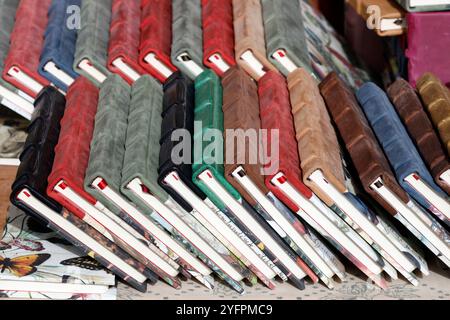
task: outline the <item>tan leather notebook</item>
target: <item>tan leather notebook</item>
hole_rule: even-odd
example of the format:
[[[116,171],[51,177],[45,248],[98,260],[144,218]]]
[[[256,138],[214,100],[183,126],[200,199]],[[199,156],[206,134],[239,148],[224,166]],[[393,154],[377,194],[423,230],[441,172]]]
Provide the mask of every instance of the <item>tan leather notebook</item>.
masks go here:
[[[9,197],[12,183],[14,182],[18,167],[14,166],[0,166],[0,239],[6,223],[7,215],[10,204]]]

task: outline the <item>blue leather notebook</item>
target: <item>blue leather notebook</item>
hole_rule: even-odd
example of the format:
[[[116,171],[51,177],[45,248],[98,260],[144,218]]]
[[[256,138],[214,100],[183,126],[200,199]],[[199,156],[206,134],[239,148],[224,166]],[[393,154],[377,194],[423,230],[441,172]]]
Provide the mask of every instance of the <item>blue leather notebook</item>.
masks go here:
[[[81,0],[53,0],[48,13],[49,22],[44,36],[45,40],[43,50],[40,58],[39,73],[48,80],[64,91],[67,91],[68,88],[79,75],[73,69],[73,65],[76,41],[77,37],[77,26],[71,24],[70,16],[74,14],[73,8],[81,6]]]

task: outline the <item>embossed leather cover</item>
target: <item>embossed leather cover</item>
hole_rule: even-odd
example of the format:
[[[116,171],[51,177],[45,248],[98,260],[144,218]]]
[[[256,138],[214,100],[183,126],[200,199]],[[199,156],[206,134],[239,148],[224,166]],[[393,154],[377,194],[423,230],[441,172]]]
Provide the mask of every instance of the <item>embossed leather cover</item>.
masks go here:
[[[44,36],[45,40],[42,52],[40,56],[39,73],[49,81],[53,83],[64,91],[68,91],[68,86],[55,76],[44,69],[45,65],[49,62],[53,62],[59,69],[75,79],[79,76],[73,69],[73,65],[77,35],[77,29],[69,29],[67,23],[70,16],[67,9],[71,6],[81,6],[81,0],[53,0],[48,13],[48,24]]]
[[[118,74],[131,85],[134,81],[123,73],[120,69],[113,65],[114,60],[121,58],[123,61],[135,71],[141,75],[145,73],[143,69],[139,64],[140,27],[141,17],[140,0],[113,0],[112,7],[112,14],[110,32],[110,36],[108,56],[108,69]]]
[[[417,147],[420,154],[430,170],[435,182],[444,190],[450,194],[450,187],[439,178],[445,171],[450,170],[450,163],[448,157],[443,149],[438,137],[429,118],[425,111],[419,98],[414,90],[406,80],[399,79],[389,87],[388,94],[405,126],[410,136]]]
[[[138,197],[126,187],[133,179],[138,178],[147,186],[156,197],[164,203],[168,198],[167,193],[156,183],[158,176],[158,162],[160,150],[159,139],[160,141],[162,119],[161,115],[163,103],[163,88],[157,81],[149,76],[144,76],[135,82],[132,88],[132,96],[128,121],[127,136],[125,148],[125,152],[124,165],[122,169],[122,178],[121,191],[135,203],[141,203],[142,200]],[[143,209],[147,205],[141,205]]]
[[[417,88],[420,94],[426,108],[431,117],[433,124],[438,130],[442,142],[447,151],[447,155],[450,155],[450,92],[440,80],[440,79],[433,74],[429,73],[425,73],[419,80],[417,84]]]
[[[97,111],[95,118],[95,126],[90,151],[89,162],[86,173],[84,183],[85,190],[109,209],[116,214],[120,214],[120,209],[116,206],[100,192],[91,187],[92,182],[99,177],[103,178],[114,190],[119,190],[121,182],[121,173],[125,152],[125,146],[128,115],[129,111],[131,88],[119,75],[111,75],[102,85],[100,89]]]
[[[418,79],[426,72],[433,72],[445,85],[450,86],[450,59],[447,59],[441,55],[450,50],[450,38],[448,35],[448,27],[450,24],[450,11],[444,12],[412,13],[407,15],[408,31],[408,48],[405,54],[409,60],[408,68],[409,74],[409,81],[414,88]]]
[[[265,182],[267,188],[271,191],[288,206],[296,212],[300,209],[282,192],[270,182],[277,173],[282,172],[287,178],[292,185],[308,199],[312,197],[312,193],[303,183],[297,144],[295,137],[294,125],[286,80],[282,75],[275,71],[268,71],[265,76],[260,79],[258,89],[261,124],[261,128],[268,130],[267,144],[264,144],[265,148],[264,154],[272,154],[272,145],[271,130],[278,130],[279,134],[279,157],[267,166],[278,168],[277,172],[266,175]]]
[[[202,128],[194,133],[194,152],[199,152],[199,154],[194,154],[193,175],[192,177],[193,181],[219,209],[225,208],[225,204],[197,177],[206,170],[210,170],[213,175],[230,194],[237,199],[241,198],[240,194],[234,188],[224,177],[224,167],[223,163],[224,157],[224,153],[223,140],[205,141],[213,129],[223,134],[224,130],[224,118],[222,109],[223,99],[223,92],[221,82],[218,76],[212,70],[206,70],[195,80],[195,106],[194,121],[202,123]],[[221,161],[218,164],[215,160],[219,157],[216,150],[214,158],[209,152],[207,157],[205,153],[207,147],[217,150],[222,149]],[[214,147],[210,146],[214,143]],[[195,147],[198,146],[198,151]]]
[[[256,80],[259,80],[259,76],[253,72],[249,65],[240,58],[245,51],[250,50],[258,60],[262,63],[266,70],[275,70],[275,68],[266,57],[266,49],[262,11],[260,0],[249,0],[245,1],[237,0],[233,0],[234,27],[235,37],[235,50],[236,62],[248,73]]]
[[[337,188],[340,192],[345,192],[346,188],[344,184],[344,175],[338,141],[323,99],[320,93],[317,83],[306,70],[300,68],[293,72],[288,77],[288,86],[290,93],[290,97],[298,147],[303,173],[303,182],[329,206],[335,202],[326,195],[313,183],[308,178],[315,170],[321,170],[325,178]]]
[[[401,122],[386,94],[378,87],[372,83],[366,83],[357,91],[357,97],[386,155],[386,156],[392,167],[399,183],[407,192],[410,196],[420,203],[425,208],[429,208],[429,202],[409,185],[404,179],[408,176],[415,173],[425,182],[438,193],[443,194],[432,178],[418,152]]]
[[[399,4],[403,6],[407,11],[412,12],[424,12],[431,11],[429,12],[436,11],[443,11],[450,10],[450,4],[436,5],[429,5],[425,6],[413,7],[411,5],[411,1],[409,0],[396,0]]]
[[[267,48],[267,57],[286,77],[290,72],[282,66],[277,60],[272,57],[277,50],[283,49],[287,52],[288,56],[297,67],[302,67],[307,69],[311,69],[310,59],[307,48],[307,44],[305,34],[305,30],[301,13],[300,1],[266,0],[262,0],[263,17],[264,23],[265,37]]]
[[[176,72],[176,68],[172,63],[170,58],[172,38],[172,0],[141,0],[141,24],[140,28],[141,32],[140,43],[140,52],[139,59],[141,66],[153,76],[163,83],[167,79],[154,68],[143,60],[148,54],[152,53],[170,69]]]
[[[74,62],[74,70],[91,80],[95,85],[100,86],[98,81],[82,70],[78,66],[83,59],[88,59],[92,65],[105,75],[108,76],[111,74],[107,69],[107,65],[109,38],[109,33],[111,21],[112,0],[104,0],[100,1],[94,0],[83,0],[81,7],[81,28],[78,32]]]
[[[172,42],[171,61],[179,70],[190,77],[194,81],[194,77],[191,73],[177,58],[182,53],[186,52],[193,61],[201,67],[203,64],[203,52],[201,4],[200,0],[192,0],[188,1],[182,0],[172,0],[173,7],[172,8]]]
[[[234,58],[234,36],[232,0],[202,0],[202,14],[203,36],[203,64],[209,68],[213,69],[219,76],[223,76],[223,72],[213,63],[208,60],[213,54],[219,54],[226,63],[230,66],[234,66],[236,62]]]
[[[173,131],[179,129],[183,129],[190,133],[189,137],[192,137],[194,124],[194,85],[191,80],[179,72],[175,72],[164,84],[164,91],[160,142],[161,148],[160,150],[158,171],[159,177],[158,181],[161,187],[170,195],[188,212],[192,211],[192,208],[178,193],[163,182],[166,176],[172,172],[176,172],[185,184],[202,199],[206,198],[199,188],[192,182],[192,167],[190,163],[175,164],[171,156],[173,149],[181,142],[171,141],[171,136]]]
[[[364,188],[367,192],[391,214],[395,215],[397,212],[375,192],[369,187],[377,179],[381,177],[385,185],[403,201],[408,202],[409,198],[405,191],[399,186],[392,172],[385,156],[376,138],[353,93],[346,83],[342,81],[336,73],[331,73],[323,81],[320,85],[321,92],[327,104],[328,109],[339,131],[340,135],[343,140]]]
[[[22,84],[15,78],[8,75],[8,71],[13,67],[19,67],[21,71],[45,87],[49,82],[38,73],[39,65],[39,60],[44,44],[44,35],[48,20],[47,14],[52,0],[33,1],[35,0],[21,0],[16,12],[14,28],[10,37],[10,45],[9,50],[4,62],[3,74],[2,75],[5,80],[34,98],[39,94],[28,88]]]
[[[82,219],[85,215],[85,212],[69,201],[58,192],[53,190],[59,182],[63,180],[66,184],[80,196],[89,202],[94,205],[96,201],[93,197],[84,190],[84,180],[89,160],[90,150],[90,146],[93,135],[98,101],[99,90],[90,81],[83,77],[79,77],[70,87],[66,97],[66,110],[64,116],[61,121],[61,130],[58,143],[55,149],[55,157],[51,174],[48,179],[48,183],[47,194]]]
[[[222,81],[223,89],[223,104],[224,128],[226,130],[256,130],[256,135],[259,135],[259,130],[261,126],[259,115],[259,103],[256,83],[240,67],[234,67],[226,72]],[[255,207],[256,203],[252,196],[248,194],[232,176],[231,174],[237,167],[242,166],[249,177],[264,194],[268,192],[264,182],[262,167],[258,157],[257,163],[249,163],[253,157],[252,150],[259,150],[262,146],[257,138],[258,145],[255,145],[255,139],[248,139],[244,146],[244,141],[238,141],[238,139],[229,139],[225,134],[225,150],[226,154],[233,153],[233,163],[225,163],[225,177],[230,184],[238,191],[247,202]],[[239,163],[239,160],[244,160],[245,163]]]

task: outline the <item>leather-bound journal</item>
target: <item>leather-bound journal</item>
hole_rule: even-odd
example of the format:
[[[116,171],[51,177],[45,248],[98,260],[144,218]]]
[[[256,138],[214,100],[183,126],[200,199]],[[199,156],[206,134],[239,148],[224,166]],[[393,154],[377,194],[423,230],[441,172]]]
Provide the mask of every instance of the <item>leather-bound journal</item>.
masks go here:
[[[10,37],[10,44],[8,53],[4,61],[4,66],[2,72],[3,79],[32,97],[36,98],[39,93],[45,86],[49,85],[49,81],[43,77],[38,73],[39,65],[39,60],[44,44],[44,35],[48,20],[47,14],[52,0],[45,0],[37,2],[32,0],[22,0],[18,5],[15,18],[14,28]]]
[[[193,80],[204,70],[203,61],[203,52],[202,25],[201,0],[193,0],[189,1],[179,0],[172,0],[172,37],[171,60],[174,65],[181,71]]]
[[[192,136],[194,128],[194,106],[195,100],[194,83],[180,73],[176,73],[164,84],[164,92],[162,116],[159,164],[158,173],[160,186],[174,198],[186,211],[190,213],[201,223],[270,288],[274,288],[274,283],[270,280],[275,277],[275,272],[267,265],[265,257],[259,248],[253,244],[237,225],[218,209],[192,181],[192,158],[191,154]],[[175,151],[181,159],[174,158]],[[179,151],[179,147],[185,145],[183,149]]]
[[[375,150],[379,149],[374,136],[366,120],[359,107],[355,97],[351,90],[344,81],[340,79],[336,73],[332,73],[320,84],[321,92],[327,104],[328,109],[333,120],[347,149],[359,175],[368,170],[364,166],[370,162],[363,161],[365,157],[370,158],[374,163],[382,161],[380,159],[376,160],[375,156]],[[427,264],[421,262],[424,261],[397,232],[386,223],[385,218],[381,215],[373,215],[371,221],[396,247],[392,248],[383,245],[383,242],[379,242],[380,247],[387,253],[386,257],[396,268],[399,272],[403,275],[412,283],[417,285],[418,280],[413,273],[414,269],[419,268],[427,274],[427,268],[421,268]],[[368,190],[370,190],[363,178],[361,177],[364,187]],[[405,257],[409,258],[405,262]]]
[[[108,52],[108,68],[111,72],[119,74],[125,80],[130,84],[137,80],[142,75],[146,73],[139,63],[140,30],[141,16],[141,6],[140,1],[112,0],[112,13],[110,31],[109,47]]]
[[[275,70],[275,68],[266,57],[266,47],[264,31],[264,26],[262,8],[260,0],[251,0],[245,1],[237,0],[233,0],[233,10],[235,41],[235,57],[237,64],[241,66],[253,79],[258,80],[269,70]]]
[[[234,36],[233,17],[232,0],[202,0],[202,16],[203,38],[203,61],[204,65],[212,69],[221,77],[228,69],[236,64],[234,50]]]
[[[138,290],[145,292],[146,288],[145,282],[147,278],[155,282],[156,275],[144,267],[106,238],[61,206],[47,195],[46,191],[48,183],[47,179],[52,169],[55,155],[55,148],[58,142],[60,131],[60,121],[64,114],[66,98],[54,88],[47,87],[40,94],[36,100],[36,110],[28,130],[29,133],[24,151],[21,156],[21,162],[16,179],[12,187],[11,202],[20,209],[25,211],[44,225],[49,227],[79,248],[82,254],[88,254],[94,257],[103,265],[111,270]]]
[[[291,72],[300,67],[312,70],[311,66],[302,15],[301,1],[264,0],[261,1],[262,6],[267,54],[268,59],[286,76]]]
[[[70,25],[69,20],[72,6],[80,7],[82,0],[53,0],[48,13],[48,24],[45,32],[43,49],[40,57],[39,72],[42,76],[65,92],[79,75],[73,70],[73,64],[77,34],[76,25]]]
[[[17,88],[0,77],[0,103],[30,121],[34,108],[33,104],[34,99],[28,96]],[[10,37],[14,27],[16,13],[20,0],[14,0],[12,1],[4,1],[0,3],[0,21],[1,26],[0,31],[0,70],[3,70],[4,66],[4,62],[9,50],[10,44]]]
[[[403,218],[415,230],[419,237],[445,263],[449,266],[450,244],[450,235],[436,220],[416,203],[412,198],[428,209],[434,209],[420,191],[421,184],[433,190],[437,190],[433,181],[414,145],[408,135],[386,94],[373,83],[367,83],[358,90],[357,98],[386,156],[382,170],[387,172],[385,177],[376,170],[370,170],[371,180],[368,184],[364,183],[384,204],[387,210],[398,218]],[[397,181],[389,173],[386,157],[395,173]],[[380,165],[375,162],[368,167]],[[382,157],[380,149],[377,156]],[[378,176],[373,176],[376,172]]]
[[[105,81],[107,77],[111,74],[107,67],[108,51],[112,10],[112,0],[105,0],[101,1],[91,0],[83,0],[81,6],[80,20],[81,24],[78,33],[74,58],[74,63],[73,67],[75,71],[89,79],[98,87]]]

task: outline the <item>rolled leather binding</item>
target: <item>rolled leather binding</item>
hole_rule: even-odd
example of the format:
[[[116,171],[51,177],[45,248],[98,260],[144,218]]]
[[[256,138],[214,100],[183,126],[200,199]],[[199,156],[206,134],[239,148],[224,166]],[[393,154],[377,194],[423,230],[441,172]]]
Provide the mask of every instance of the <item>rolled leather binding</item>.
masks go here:
[[[298,142],[298,149],[300,157],[304,183],[328,205],[331,205],[335,202],[322,192],[308,177],[316,170],[321,170],[325,178],[337,188],[342,193],[346,191],[344,180],[344,175],[338,141],[335,133],[323,99],[321,96],[316,82],[306,70],[302,69],[297,69],[288,76],[288,85],[290,92],[290,96],[296,134],[296,138]]]
[[[430,73],[425,73],[418,81],[417,88],[428,112],[431,116],[431,119],[435,127],[438,131],[442,142],[447,151],[447,155],[450,155],[450,92],[440,80],[438,77]]]
[[[246,51],[250,51],[254,56],[263,66],[263,72],[270,70],[275,70],[275,68],[266,57],[266,48],[261,4],[259,0],[251,0],[245,1],[237,0],[233,0],[234,27],[235,37],[235,51],[236,61],[253,79],[258,80],[260,79],[262,75],[254,70],[250,65],[241,58]]]
[[[450,164],[449,159],[445,152],[434,128],[417,94],[407,81],[399,79],[390,86],[388,90],[388,94],[393,104],[406,127],[410,136],[414,141],[420,154],[430,170],[435,182],[450,195],[450,186],[440,179],[441,175],[450,169]]]
[[[214,70],[219,76],[223,76],[227,69],[235,65],[234,44],[234,36],[233,17],[232,0],[202,0],[202,16],[203,38],[203,61],[204,65]],[[221,59],[226,63],[221,67],[217,61]]]
[[[45,86],[49,85],[49,81],[43,77],[38,73],[39,67],[39,60],[44,44],[44,35],[48,20],[47,14],[51,4],[51,0],[36,1],[30,0],[24,0],[19,3],[16,13],[14,28],[10,38],[10,45],[9,50],[4,62],[3,75],[3,79],[32,97],[36,98],[40,90]],[[26,85],[19,81],[18,77],[13,75],[20,71],[33,80],[36,85]]]

